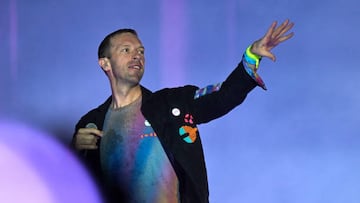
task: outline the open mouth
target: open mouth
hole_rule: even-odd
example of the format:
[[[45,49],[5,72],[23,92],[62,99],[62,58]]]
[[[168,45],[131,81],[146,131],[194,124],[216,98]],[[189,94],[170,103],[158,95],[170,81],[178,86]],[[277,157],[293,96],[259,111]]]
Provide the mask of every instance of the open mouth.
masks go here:
[[[142,69],[142,66],[138,64],[132,64],[134,65],[130,65],[129,68],[138,70]]]
[[[130,68],[136,69],[140,70],[142,68],[138,65],[132,65],[134,66],[130,66]]]

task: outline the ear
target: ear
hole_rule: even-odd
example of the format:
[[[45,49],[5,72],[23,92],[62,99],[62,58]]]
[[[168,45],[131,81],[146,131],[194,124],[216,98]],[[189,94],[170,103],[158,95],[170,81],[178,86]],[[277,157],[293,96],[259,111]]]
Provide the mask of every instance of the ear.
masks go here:
[[[110,62],[108,58],[104,57],[105,58],[100,58],[98,61],[99,66],[103,69],[103,71],[107,72],[107,71],[111,69],[111,67]]]

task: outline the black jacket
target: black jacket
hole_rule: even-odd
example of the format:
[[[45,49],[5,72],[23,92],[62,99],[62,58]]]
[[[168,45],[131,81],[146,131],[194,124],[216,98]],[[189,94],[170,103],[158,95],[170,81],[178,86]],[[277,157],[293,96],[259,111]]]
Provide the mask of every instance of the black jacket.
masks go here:
[[[153,93],[142,86],[142,105],[141,109],[144,116],[150,123],[157,135],[174,168],[179,180],[181,203],[197,203],[208,202],[208,187],[207,176],[201,140],[196,125],[208,122],[224,115],[238,105],[242,103],[246,96],[257,84],[247,73],[244,69],[243,64],[239,63],[238,67],[234,70],[222,84],[220,89],[209,94],[204,94],[197,98],[193,98],[199,88],[195,86],[187,86],[175,88],[166,88]],[[111,96],[105,102],[82,117],[76,126],[75,133],[80,128],[84,127],[89,123],[95,123],[100,130],[102,131],[105,115],[111,103]],[[99,155],[99,150],[88,150],[83,157],[90,168],[97,177],[101,177],[101,173]],[[185,139],[190,135],[186,133],[180,133],[180,128],[185,126],[195,129],[196,133],[192,135],[192,139]],[[107,194],[111,196],[115,194]]]

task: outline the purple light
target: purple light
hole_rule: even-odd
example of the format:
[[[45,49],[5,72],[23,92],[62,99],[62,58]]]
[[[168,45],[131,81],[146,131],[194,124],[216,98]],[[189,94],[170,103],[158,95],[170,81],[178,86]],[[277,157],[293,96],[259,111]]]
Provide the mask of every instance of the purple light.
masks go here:
[[[161,57],[160,61],[161,65],[161,74],[162,86],[176,86],[184,84],[185,73],[184,68],[185,66],[187,34],[187,23],[185,9],[186,11],[184,0],[180,0],[170,1],[163,0],[161,3],[161,40],[160,53]]]
[[[9,38],[10,44],[9,48],[10,58],[10,66],[11,76],[14,81],[16,80],[18,71],[17,68],[17,5],[16,0],[10,0],[10,19]]]
[[[85,170],[73,155],[73,154],[53,139],[52,136],[42,133],[22,124],[0,120],[0,130],[1,134],[0,139],[0,196],[2,202],[32,202],[36,203],[67,202],[67,203],[78,202],[97,203],[101,202],[96,187]]]

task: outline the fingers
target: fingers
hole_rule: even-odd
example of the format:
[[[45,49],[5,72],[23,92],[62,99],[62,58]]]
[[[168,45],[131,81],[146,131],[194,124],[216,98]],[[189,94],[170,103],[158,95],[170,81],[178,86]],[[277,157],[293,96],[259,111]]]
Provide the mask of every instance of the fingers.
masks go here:
[[[279,35],[283,35],[291,29],[294,25],[294,24],[293,22],[289,23],[289,20],[286,20],[283,24],[281,28],[280,26],[280,31]]]
[[[97,143],[99,139],[102,135],[102,132],[96,129],[92,128],[80,128],[75,136],[75,147],[77,150],[88,149],[96,149],[98,148]]]
[[[272,33],[272,37],[275,37],[281,35],[281,32],[282,34],[285,28],[286,28],[289,23],[289,20],[285,20],[280,26],[273,30],[275,31]]]
[[[294,23],[289,21],[290,20],[286,20],[277,28],[276,28],[272,35],[272,37],[277,44],[286,40],[292,37],[294,34],[293,32],[284,36],[294,25]]]
[[[78,131],[78,133],[83,134],[92,134],[96,136],[102,137],[103,134],[102,131],[99,130],[94,128],[80,128]]]
[[[295,34],[293,32],[284,36],[282,36],[279,38],[278,39],[276,44],[275,45],[275,46],[280,43],[289,39]]]
[[[277,21],[274,21],[271,25],[266,33],[262,39],[263,39],[264,44],[267,44],[268,48],[271,49],[275,46],[281,42],[286,40],[292,37],[293,35],[293,33],[291,33],[287,35],[284,36],[284,34],[290,30],[294,25],[294,23],[290,22],[287,18],[281,25],[277,27]]]
[[[277,21],[274,21],[269,28],[267,32],[263,38],[266,39],[266,38],[270,38],[272,36],[277,25]]]

